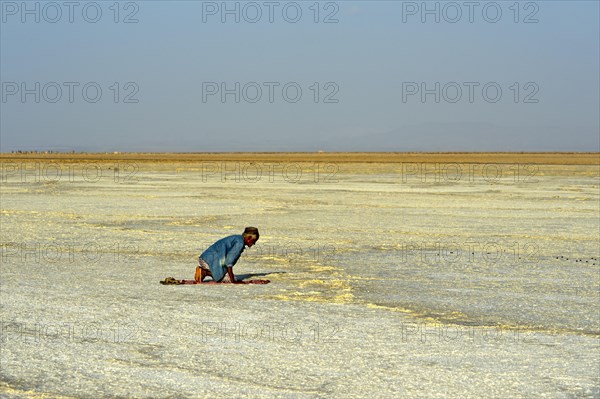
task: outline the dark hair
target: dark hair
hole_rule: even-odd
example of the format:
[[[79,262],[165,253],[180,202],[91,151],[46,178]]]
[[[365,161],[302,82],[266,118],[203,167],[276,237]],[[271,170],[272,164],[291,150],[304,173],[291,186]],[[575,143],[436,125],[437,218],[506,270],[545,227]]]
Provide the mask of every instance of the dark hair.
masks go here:
[[[242,235],[245,237],[248,236],[252,236],[256,238],[258,241],[259,236],[259,232],[257,228],[255,227],[246,227]]]

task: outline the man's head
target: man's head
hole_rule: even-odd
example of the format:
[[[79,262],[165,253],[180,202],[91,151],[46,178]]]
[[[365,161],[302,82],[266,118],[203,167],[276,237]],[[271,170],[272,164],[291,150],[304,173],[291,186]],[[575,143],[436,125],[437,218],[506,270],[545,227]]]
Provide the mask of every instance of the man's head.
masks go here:
[[[259,238],[259,232],[257,228],[255,227],[246,227],[242,235],[244,240],[245,245],[249,247],[253,246],[255,243]]]

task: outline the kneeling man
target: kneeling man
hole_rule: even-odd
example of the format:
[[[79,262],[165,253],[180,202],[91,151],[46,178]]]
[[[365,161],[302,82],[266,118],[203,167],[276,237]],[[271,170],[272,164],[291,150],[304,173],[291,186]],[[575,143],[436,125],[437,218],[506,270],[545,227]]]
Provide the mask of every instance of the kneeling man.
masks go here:
[[[260,236],[257,227],[246,227],[244,231],[241,235],[232,235],[221,239],[213,244],[200,255],[194,278],[197,282],[202,282],[206,276],[210,276],[215,282],[226,282],[235,283],[236,281],[233,272],[233,267],[237,262],[245,247],[250,247],[254,245]]]

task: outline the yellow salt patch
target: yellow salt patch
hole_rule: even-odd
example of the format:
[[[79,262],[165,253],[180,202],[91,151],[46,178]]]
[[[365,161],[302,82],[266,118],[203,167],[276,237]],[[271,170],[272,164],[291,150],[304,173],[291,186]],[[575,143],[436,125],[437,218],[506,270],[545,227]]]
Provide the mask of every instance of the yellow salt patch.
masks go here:
[[[324,278],[310,278],[293,281],[298,289],[292,292],[283,291],[285,293],[264,296],[264,298],[289,301],[295,300],[299,301],[333,303],[348,303],[353,301],[352,287],[349,281],[352,276],[343,275],[343,269],[328,265],[309,265],[309,271],[304,275],[312,277],[318,274]]]
[[[25,395],[29,398],[34,399],[72,399],[75,397],[58,395],[53,393],[49,393],[39,392],[31,390],[25,390],[17,389],[7,385],[8,384],[4,383],[0,386],[3,392],[9,394],[17,395],[22,396],[20,395]]]
[[[275,256],[270,256],[266,255],[264,256],[260,256],[260,259],[265,260],[272,260],[282,262],[282,263],[287,261],[287,258]]]
[[[430,316],[427,316],[421,313],[409,309],[398,307],[392,307],[367,303],[366,306],[373,309],[379,309],[396,312],[407,314],[415,318],[417,318],[422,322],[429,325],[436,325],[440,323],[440,320]]]
[[[310,271],[313,272],[317,273],[322,272],[326,272],[330,271],[339,270],[334,267],[330,266],[310,266]]]
[[[310,302],[333,303],[347,303],[353,301],[353,295],[350,293],[342,294],[333,296],[323,295],[323,293],[312,291],[314,292],[294,292],[287,295],[280,294],[278,295],[264,296],[264,298],[288,301],[301,301]]]
[[[316,280],[317,279],[313,280],[308,280],[304,281],[301,283],[300,284],[301,287],[304,287],[311,284],[325,284],[325,281],[321,280]]]
[[[410,310],[397,307],[392,307],[374,304],[372,303],[368,303],[365,305],[369,308],[375,309],[379,309],[397,312],[408,313],[415,313],[411,311]]]
[[[330,303],[349,303],[355,298],[351,292],[352,288],[350,284],[343,279],[338,278],[329,280],[321,279],[317,279],[303,280],[298,283],[299,288],[310,289],[310,291],[298,291],[282,294],[266,296],[266,298],[282,300],[293,300]],[[340,277],[340,273],[335,273],[335,277]]]

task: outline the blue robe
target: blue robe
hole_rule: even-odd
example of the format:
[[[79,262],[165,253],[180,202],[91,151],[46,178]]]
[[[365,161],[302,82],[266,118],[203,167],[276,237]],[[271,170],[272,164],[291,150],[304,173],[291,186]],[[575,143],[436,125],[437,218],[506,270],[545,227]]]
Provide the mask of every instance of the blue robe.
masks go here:
[[[221,281],[227,273],[227,266],[233,267],[237,262],[245,247],[244,241],[242,235],[233,235],[220,239],[203,252],[200,256],[209,265],[212,275],[214,281]]]

